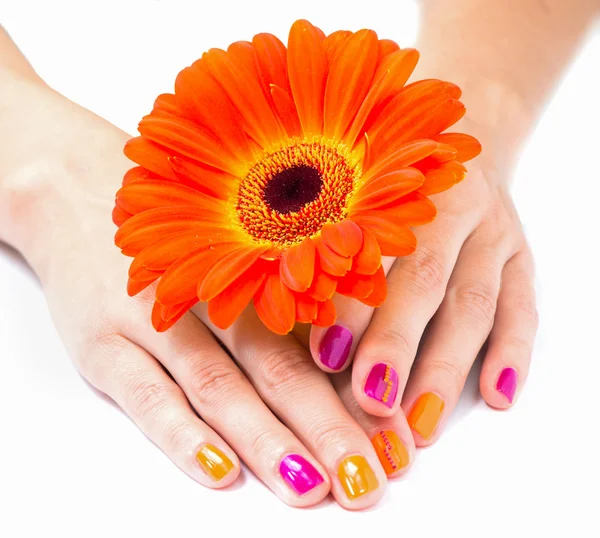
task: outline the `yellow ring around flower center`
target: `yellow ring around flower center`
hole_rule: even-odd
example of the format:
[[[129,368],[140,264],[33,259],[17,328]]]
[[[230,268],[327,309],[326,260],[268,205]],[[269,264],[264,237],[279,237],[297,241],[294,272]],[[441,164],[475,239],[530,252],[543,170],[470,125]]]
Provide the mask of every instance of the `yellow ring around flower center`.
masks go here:
[[[235,209],[241,226],[255,242],[286,246],[300,242],[307,237],[315,236],[326,222],[336,223],[346,217],[349,198],[361,174],[360,166],[352,159],[350,151],[345,146],[320,141],[316,142],[297,142],[267,155],[254,165],[245,177],[240,181]]]

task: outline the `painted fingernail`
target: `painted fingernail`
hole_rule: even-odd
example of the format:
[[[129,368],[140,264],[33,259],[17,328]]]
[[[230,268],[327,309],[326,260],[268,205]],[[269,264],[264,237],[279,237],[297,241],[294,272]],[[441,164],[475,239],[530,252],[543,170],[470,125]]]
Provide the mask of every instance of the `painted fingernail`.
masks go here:
[[[342,368],[348,359],[353,339],[352,333],[344,327],[338,325],[334,325],[327,330],[321,342],[319,350],[319,359],[325,366],[333,370],[338,370]]]
[[[433,436],[437,427],[443,411],[444,403],[442,399],[437,395],[433,393],[425,393],[418,398],[411,411],[408,417],[408,422],[412,429],[416,431],[423,439],[428,440]]]
[[[347,496],[350,500],[355,499],[378,488],[378,481],[374,472],[366,460],[363,456],[355,455],[344,459],[340,464],[338,470],[338,477]]]
[[[503,394],[508,400],[512,404],[517,387],[518,381],[518,374],[515,369],[508,367],[503,369],[499,376],[496,386],[497,391]]]
[[[196,458],[206,473],[215,481],[219,481],[225,477],[234,467],[233,462],[219,449],[215,446],[210,444],[205,444],[199,451],[196,456]]]
[[[303,457],[297,454],[292,454],[287,456],[281,461],[279,470],[282,476],[291,488],[295,490],[298,494],[302,495],[324,482],[323,478],[313,465]]]
[[[392,475],[409,464],[409,455],[405,446],[394,432],[390,430],[381,430],[373,437],[371,441],[375,449],[379,459],[387,475]]]
[[[392,408],[397,396],[398,388],[398,375],[395,369],[389,365],[384,363],[378,363],[372,368],[366,381],[364,391],[366,395],[385,404],[387,407]]]

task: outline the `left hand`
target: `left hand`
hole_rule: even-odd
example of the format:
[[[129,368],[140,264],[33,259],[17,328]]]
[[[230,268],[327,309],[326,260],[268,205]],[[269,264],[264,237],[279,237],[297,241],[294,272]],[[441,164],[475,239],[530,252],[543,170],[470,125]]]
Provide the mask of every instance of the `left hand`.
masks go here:
[[[415,230],[418,241],[417,251],[405,258],[383,260],[388,276],[388,299],[377,311],[344,296],[336,296],[337,325],[330,328],[312,327],[309,346],[316,363],[330,373],[322,359],[339,353],[342,371],[353,359],[352,388],[355,399],[368,414],[391,416],[402,406],[419,447],[436,440],[458,400],[471,367],[484,344],[488,341],[480,381],[480,390],[486,402],[494,408],[505,409],[513,404],[527,376],[537,324],[533,279],[534,271],[532,256],[506,183],[490,180],[480,165],[472,164],[466,179],[451,190],[434,196],[439,215],[432,224]]]

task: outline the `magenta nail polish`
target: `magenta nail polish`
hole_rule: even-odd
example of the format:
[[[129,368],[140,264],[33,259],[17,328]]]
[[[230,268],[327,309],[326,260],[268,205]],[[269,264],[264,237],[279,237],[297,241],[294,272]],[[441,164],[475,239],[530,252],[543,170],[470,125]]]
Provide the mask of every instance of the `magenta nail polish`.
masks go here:
[[[348,359],[353,339],[352,333],[344,327],[338,325],[334,325],[328,329],[322,339],[319,350],[319,359],[325,366],[333,370],[340,370],[344,365]]]
[[[303,457],[297,454],[292,454],[285,457],[281,462],[279,470],[282,476],[291,488],[301,495],[307,492],[325,481],[320,473],[316,470],[314,466]]]
[[[498,378],[496,386],[497,391],[503,394],[507,398],[510,403],[512,403],[517,388],[518,380],[518,375],[515,369],[508,367],[503,369]]]
[[[379,363],[373,366],[365,384],[364,391],[366,395],[383,403],[390,408],[393,406],[398,392],[398,375],[395,369],[389,365],[384,363]]]

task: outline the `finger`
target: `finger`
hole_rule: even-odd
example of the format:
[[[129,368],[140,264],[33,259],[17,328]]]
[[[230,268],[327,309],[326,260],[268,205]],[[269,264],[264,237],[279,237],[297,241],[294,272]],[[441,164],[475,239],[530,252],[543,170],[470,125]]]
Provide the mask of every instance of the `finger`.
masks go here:
[[[478,235],[473,235],[464,245],[449,283],[445,298],[432,321],[407,385],[402,404],[414,433],[417,446],[431,444],[439,435],[445,421],[458,401],[468,374],[492,327],[500,285],[501,271],[505,261],[509,256],[506,245],[485,245],[478,239]]]
[[[299,507],[312,505],[321,501],[329,493],[329,481],[324,470],[298,438],[275,417],[260,398],[248,380],[227,355],[203,324],[193,314],[185,316],[167,332],[160,334],[150,328],[143,338],[186,394],[190,402],[206,422],[221,434],[256,475],[287,504]]]
[[[236,455],[220,436],[198,418],[191,408],[181,389],[173,382],[154,358],[144,350],[122,336],[115,336],[107,346],[95,346],[84,362],[83,374],[92,384],[112,398],[134,421],[147,436],[175,463],[192,478],[209,488],[221,488],[229,485],[236,480],[240,471],[240,464]]]
[[[337,314],[336,324],[330,327],[324,328],[313,325],[310,330],[310,352],[316,363],[321,369],[329,373],[341,372],[347,368],[351,363],[357,347],[364,331],[370,322],[373,314],[373,308],[366,305],[352,298],[337,294],[332,298]],[[395,258],[386,257],[382,261],[382,265],[386,274],[394,263]]]
[[[480,378],[480,388],[482,396],[490,406],[504,410],[513,404],[527,377],[538,321],[535,302],[534,273],[532,257],[528,249],[518,253],[506,263],[502,275],[502,282],[493,329],[491,332]]]
[[[385,488],[386,477],[369,439],[345,409],[326,375],[317,368],[309,355],[292,336],[279,336],[269,331],[259,319],[254,310],[249,308],[228,331],[211,328],[237,360],[262,398],[273,411],[304,443],[328,472],[331,482],[331,491],[339,504],[348,509],[357,509],[372,505],[380,499]],[[204,311],[197,308],[197,313],[209,322]]]
[[[375,311],[370,324],[363,335],[354,360],[352,382],[354,395],[358,403],[367,413],[380,416],[391,416],[397,411],[425,328],[437,310],[443,298],[447,283],[461,247],[468,234],[467,223],[453,224],[449,221],[440,221],[442,228],[450,231],[441,236],[439,230],[429,229],[422,230],[417,249],[412,255],[396,260],[388,274],[388,295],[384,304]]]
[[[331,377],[334,386],[347,410],[363,429],[371,441],[381,464],[388,478],[395,478],[404,475],[409,469],[415,458],[416,449],[413,436],[401,408],[393,417],[377,417],[366,413],[357,403],[352,393],[351,380],[351,371],[346,371]]]

